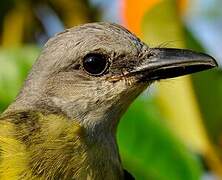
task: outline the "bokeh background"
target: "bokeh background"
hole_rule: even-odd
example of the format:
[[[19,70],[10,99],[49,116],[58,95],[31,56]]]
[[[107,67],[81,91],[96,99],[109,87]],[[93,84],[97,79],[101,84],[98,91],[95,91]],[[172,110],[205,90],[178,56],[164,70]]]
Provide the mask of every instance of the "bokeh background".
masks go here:
[[[99,0],[0,0],[0,112],[2,112],[15,97],[30,68],[45,42],[56,33],[61,31],[65,28],[89,22],[100,21],[106,21],[115,22],[123,25],[136,34],[151,47],[168,47],[187,48],[208,53],[215,57],[221,68],[184,77],[161,81],[153,85],[136,100],[121,120],[118,130],[118,139],[122,160],[125,168],[134,175],[136,179],[173,180],[196,180],[200,179],[207,180],[222,179],[222,70],[222,0],[216,0]]]

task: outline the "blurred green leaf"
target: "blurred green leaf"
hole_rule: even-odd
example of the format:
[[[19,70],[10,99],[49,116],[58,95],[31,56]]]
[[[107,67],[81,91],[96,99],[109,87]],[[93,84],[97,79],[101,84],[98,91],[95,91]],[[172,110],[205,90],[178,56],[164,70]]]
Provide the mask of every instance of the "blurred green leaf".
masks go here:
[[[140,97],[130,108],[121,121],[119,126],[118,137],[120,147],[120,151],[123,162],[126,168],[138,179],[178,180],[193,180],[200,179],[201,173],[201,167],[198,161],[191,152],[188,151],[186,147],[181,144],[170,132],[170,131],[164,123],[156,106],[152,99],[146,101]]]
[[[204,125],[211,140],[213,141],[214,145],[221,146],[217,148],[216,148],[218,153],[220,154],[220,157],[222,157],[222,128],[221,130],[222,124],[222,110],[221,112],[222,104],[222,73],[221,69],[213,69],[215,70],[211,70],[202,72],[195,74],[192,75],[192,79],[195,91],[199,105],[202,116]],[[188,48],[198,51],[202,51],[202,52],[206,51],[203,47],[198,41],[189,29],[186,29],[185,33],[186,35],[186,43]],[[214,108],[217,107],[219,108]]]
[[[200,108],[204,118],[203,118],[206,129],[207,127],[208,133],[209,135],[214,142],[216,144],[221,146],[222,140],[222,110],[221,112],[222,104],[222,71],[220,70],[211,70],[213,71],[209,71],[196,74],[193,77],[194,86],[196,93],[200,106]]]
[[[36,47],[33,47],[29,46],[31,47],[26,47],[19,49],[0,49],[0,111],[3,111],[15,97],[21,87],[22,83],[27,75],[28,72],[31,67],[32,64],[36,58],[39,51]]]
[[[192,79],[193,81],[194,87],[199,104],[201,112],[203,116],[203,121],[206,128],[211,139],[212,140],[217,144],[222,140],[222,129],[221,131],[222,123],[222,112],[220,108],[214,108],[217,107],[222,107],[222,71],[218,69],[217,70],[213,70],[202,72],[192,75]],[[186,30],[186,41],[188,48],[193,49],[199,51],[205,51],[205,50],[201,45],[195,38],[193,34],[187,29]],[[209,92],[213,92],[214,93],[209,93]]]

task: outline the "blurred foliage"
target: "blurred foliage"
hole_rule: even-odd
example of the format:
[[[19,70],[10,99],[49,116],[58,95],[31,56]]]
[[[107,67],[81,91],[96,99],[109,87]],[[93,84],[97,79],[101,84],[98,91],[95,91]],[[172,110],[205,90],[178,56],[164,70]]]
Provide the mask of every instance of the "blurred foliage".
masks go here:
[[[218,71],[214,70],[216,71],[205,72],[198,74],[194,75],[193,78],[194,85],[198,100],[204,120],[205,127],[207,128],[209,136],[217,146],[221,148],[222,146],[222,113],[221,109],[222,103],[222,71]],[[220,148],[220,155],[222,159],[222,153]]]
[[[24,48],[14,49],[1,49],[0,52],[0,111],[3,111],[8,105],[15,97],[21,87],[22,83],[25,79],[29,70],[30,70],[31,66],[36,58],[39,51],[36,47],[22,47]]]
[[[221,145],[221,140],[222,134],[221,130],[222,124],[222,111],[218,108],[218,111],[215,107],[220,107],[222,106],[222,75],[222,71],[218,69],[214,70],[208,71],[202,72],[195,74],[192,76],[192,80],[194,85],[194,89],[196,93],[198,102],[199,102],[201,113],[202,113],[204,118],[203,119],[204,123],[210,137],[216,145],[222,146]],[[194,49],[198,51],[205,51],[203,47],[201,45],[189,31],[190,30],[186,29],[186,42],[187,46],[191,49]]]
[[[22,42],[27,43],[39,42],[43,38],[43,43],[51,36],[50,32],[48,32],[53,30],[53,28],[49,26],[52,24],[58,26],[58,24],[64,25],[66,27],[72,27],[81,24],[93,21],[97,21],[100,17],[100,13],[99,8],[94,7],[90,6],[90,2],[87,0],[45,0],[41,1],[27,0],[18,1],[20,0],[11,0],[7,1],[3,0],[0,4],[0,26],[2,30],[0,36],[3,45],[7,47],[18,45]],[[58,18],[62,22],[56,22]],[[54,29],[54,31],[59,30],[61,31],[61,29]]]
[[[202,72],[193,75],[192,78],[194,89],[200,109],[202,116],[204,127],[205,127],[210,140],[212,141],[212,145],[220,160],[219,165],[218,162],[214,163],[215,164],[210,163],[211,165],[215,166],[221,166],[218,168],[219,167],[214,167],[214,171],[216,168],[220,173],[221,171],[222,151],[221,149],[222,145],[221,141],[222,129],[221,130],[222,124],[222,112],[219,107],[222,107],[222,71],[219,69],[214,69],[214,70]],[[193,49],[199,51],[205,51],[201,44],[197,41],[191,32],[187,29],[185,29],[186,38],[185,41],[188,48]],[[205,156],[209,158],[207,152],[206,152]],[[209,164],[209,160],[207,160],[208,162]]]
[[[123,118],[119,126],[119,140],[121,157],[123,158],[123,162],[127,169],[135,175],[136,179],[178,180],[193,180],[200,179],[202,168],[198,161],[192,153],[182,144],[179,141],[170,131],[165,122],[160,114],[158,107],[155,102],[153,98],[147,98],[145,101],[142,97],[135,101]]]
[[[122,160],[125,167],[138,179],[177,180],[193,180],[200,179],[205,170],[201,161],[197,158],[196,153],[200,154],[207,161],[207,166],[216,173],[220,174],[222,168],[221,163],[218,159],[218,154],[221,158],[222,138],[221,130],[222,124],[222,113],[218,107],[222,107],[222,75],[221,71],[210,71],[197,74],[192,77],[192,82],[190,77],[183,78],[179,83],[175,81],[161,85],[163,87],[158,86],[157,93],[152,96],[143,96],[138,98],[132,105],[122,119],[118,128],[118,140]],[[49,37],[47,26],[44,23],[45,16],[39,16],[38,11],[47,7],[48,11],[57,16],[66,27],[70,27],[75,25],[93,21],[100,19],[101,14],[98,7],[92,7],[89,1],[85,0],[54,0],[37,1],[29,0],[23,0],[22,2],[14,0],[0,2],[0,26],[2,30],[0,32],[1,42],[4,47],[11,47],[9,48],[0,48],[0,111],[3,111],[16,96],[31,66],[39,53],[39,49],[35,46],[23,46],[22,43],[35,43],[44,36]],[[132,31],[136,33],[146,42],[152,46],[167,46],[186,47],[203,51],[202,47],[195,39],[193,34],[183,25],[180,16],[186,8],[187,4],[187,0],[140,0],[136,4],[134,0],[121,0],[123,4],[121,13],[126,26]],[[211,151],[206,151],[198,147],[203,147],[198,145],[202,143]],[[171,103],[166,100],[166,97],[173,100]],[[175,108],[175,102],[180,103]],[[16,44],[17,48],[10,48]],[[184,115],[183,112],[190,112]],[[186,121],[185,115],[189,118]],[[213,146],[210,141],[212,139]]]

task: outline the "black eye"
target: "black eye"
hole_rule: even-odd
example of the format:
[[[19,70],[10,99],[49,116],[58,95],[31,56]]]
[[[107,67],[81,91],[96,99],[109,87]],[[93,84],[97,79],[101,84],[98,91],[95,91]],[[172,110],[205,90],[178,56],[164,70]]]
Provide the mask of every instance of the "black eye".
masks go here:
[[[83,62],[83,67],[89,74],[96,75],[100,75],[104,73],[107,68],[108,62],[107,58],[103,55],[94,53],[95,54],[89,54],[84,57]]]

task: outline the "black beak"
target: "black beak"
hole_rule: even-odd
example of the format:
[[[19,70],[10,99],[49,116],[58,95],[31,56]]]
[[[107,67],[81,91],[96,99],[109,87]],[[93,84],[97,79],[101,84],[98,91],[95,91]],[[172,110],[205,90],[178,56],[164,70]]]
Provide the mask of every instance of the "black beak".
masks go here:
[[[209,69],[213,68],[217,66],[217,64],[216,60],[212,57],[208,55],[203,53],[199,53],[189,50],[180,49],[166,48],[150,48],[146,57],[134,70],[133,73],[134,73],[138,74],[142,81],[157,80],[171,78],[189,74]]]

